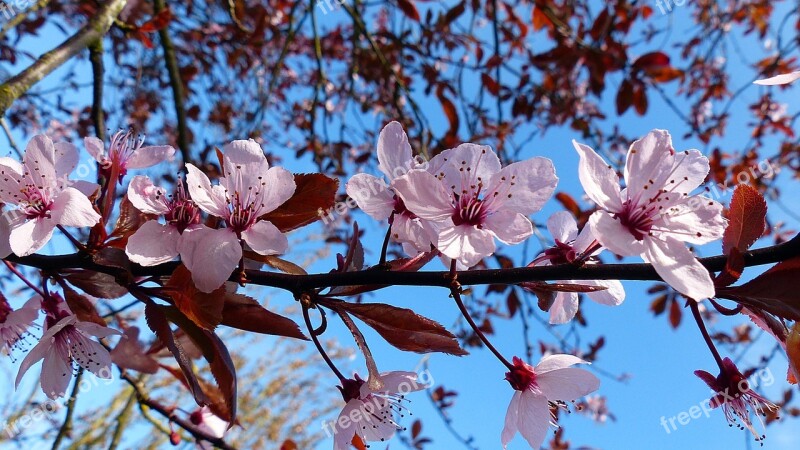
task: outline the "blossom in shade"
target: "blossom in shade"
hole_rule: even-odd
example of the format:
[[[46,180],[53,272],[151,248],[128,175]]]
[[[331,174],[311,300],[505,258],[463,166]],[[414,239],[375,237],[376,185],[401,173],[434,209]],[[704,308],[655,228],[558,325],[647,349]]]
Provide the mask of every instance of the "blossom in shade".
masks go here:
[[[710,401],[710,407],[715,408],[721,407],[730,426],[736,426],[742,429],[748,429],[755,437],[756,441],[763,441],[766,435],[756,432],[750,417],[751,409],[764,429],[764,424],[760,415],[777,412],[779,407],[752,390],[747,379],[738,369],[731,359],[726,357],[722,363],[723,368],[717,377],[703,370],[698,370],[693,373],[703,380],[714,393]]]
[[[40,299],[38,296],[31,299],[18,309],[12,310],[5,298],[0,293],[0,354],[9,355],[19,344],[24,339],[28,332],[28,328],[31,327],[38,316],[40,308]]]
[[[132,205],[143,213],[163,216],[165,223],[161,223],[157,220],[150,220],[144,223],[134,234],[129,237],[126,248],[126,252],[130,260],[143,266],[151,266],[160,264],[171,260],[180,254],[181,235],[188,229],[201,228],[200,208],[189,198],[182,179],[177,180],[175,195],[167,194],[165,190],[154,185],[148,177],[142,176],[136,176],[131,181],[128,187],[128,198]]]
[[[5,243],[0,244],[0,253],[9,249],[18,256],[27,256],[39,250],[51,239],[54,230],[57,226],[80,227],[91,227],[99,222],[100,216],[95,210],[87,196],[97,189],[97,185],[92,183],[68,180],[68,176],[76,166],[78,161],[77,149],[69,143],[54,143],[46,135],[36,135],[27,145],[22,164],[10,158],[4,157],[0,158],[0,202],[16,206],[16,210],[6,212],[0,228],[6,228],[10,231],[2,236],[2,240],[8,240],[8,248]]]
[[[401,418],[406,410],[404,395],[410,392],[421,390],[429,387],[417,379],[417,374],[413,372],[394,371],[379,375],[384,385],[379,389],[374,390],[370,388],[368,383],[356,375],[354,379],[344,380],[340,389],[346,405],[337,418],[336,422],[332,424],[334,436],[334,450],[349,450],[354,436],[358,435],[364,443],[371,441],[384,441],[392,437],[396,431],[402,429],[398,423],[398,414]]]
[[[144,135],[136,136],[131,129],[127,131],[119,131],[112,136],[108,151],[105,150],[104,143],[96,137],[84,137],[84,144],[89,154],[100,164],[100,171],[104,176],[109,177],[113,169],[117,170],[118,182],[122,184],[122,179],[127,173],[128,169],[138,169],[151,167],[159,163],[172,160],[176,150],[169,145],[149,146],[144,146]]]
[[[413,169],[423,168],[427,165],[415,159],[406,134],[399,123],[393,121],[386,125],[381,132],[378,140],[377,151],[380,171],[390,180],[388,186],[384,179],[367,174],[356,174],[347,182],[346,189],[347,195],[354,199],[361,209],[376,220],[390,220],[391,236],[395,241],[410,245],[414,252],[430,251],[432,229],[428,222],[418,217],[407,209],[402,200],[394,191],[394,181]]]
[[[415,169],[393,182],[394,189],[409,210],[418,217],[431,222],[435,228],[435,245],[444,256],[456,260],[465,267],[472,267],[482,259],[493,254],[495,250],[495,237],[507,244],[519,244],[533,233],[533,227],[527,216],[539,210],[552,194],[558,181],[552,163],[549,159],[538,157],[511,164],[503,168],[497,156],[489,147],[468,143],[443,152],[431,160],[428,170]]]
[[[501,440],[504,450],[518,431],[533,449],[539,449],[544,441],[550,425],[557,426],[556,417],[551,411],[551,406],[567,408],[565,402],[576,400],[599,389],[600,382],[598,378],[586,370],[570,367],[579,363],[588,363],[574,356],[561,354],[545,356],[534,368],[527,364],[517,357],[513,357],[513,369],[506,373],[506,379],[516,391],[513,396],[506,415],[504,428],[501,435]]]
[[[218,439],[223,438],[225,433],[228,429],[229,423],[215,415],[206,405],[191,413],[189,420],[197,429],[207,435]],[[209,443],[204,441],[198,441],[197,447],[205,450],[209,450],[215,447]]]
[[[107,350],[91,337],[101,338],[117,334],[118,331],[90,322],[79,321],[75,315],[69,314],[61,318],[54,324],[48,328],[38,343],[31,349],[22,362],[17,375],[15,385],[19,386],[21,379],[31,366],[40,360],[44,360],[40,377],[42,390],[51,399],[64,396],[72,376],[75,366],[79,366],[101,378],[111,379],[111,359]]]
[[[296,187],[292,173],[276,166],[271,168],[259,144],[252,140],[236,140],[224,146],[223,174],[217,185],[212,186],[208,177],[194,165],[188,164],[187,186],[193,200],[204,212],[222,219],[225,228],[213,229],[203,226],[184,230],[181,237],[180,252],[184,265],[190,270],[197,288],[205,292],[211,292],[223,284],[238,265],[242,257],[242,241],[258,254],[271,255],[284,253],[288,248],[288,239],[274,224],[260,217],[272,211],[285,202],[294,194]]]
[[[760,79],[753,82],[754,84],[763,85],[783,85],[788,84],[800,79],[800,71],[790,72],[791,73],[780,74],[776,76],[764,79]]]
[[[551,216],[548,220],[547,225],[549,231],[556,241],[554,246],[546,250],[533,261],[529,266],[562,264],[574,263],[580,259],[586,264],[594,264],[598,262],[596,257],[602,250],[595,239],[591,229],[586,226],[579,234],[576,220],[569,212],[561,211]],[[601,287],[606,289],[585,293],[589,298],[598,303],[610,306],[617,306],[624,301],[625,293],[622,284],[617,280],[563,280],[555,283],[577,284],[595,287]],[[578,292],[557,292],[552,305],[549,310],[550,316],[550,323],[557,324],[567,323],[576,315],[579,305]]]
[[[709,273],[684,244],[704,244],[721,238],[726,222],[722,215],[722,204],[702,196],[690,194],[704,181],[709,169],[708,159],[696,150],[677,152],[673,149],[670,134],[663,130],[653,130],[643,138],[634,142],[629,149],[624,174],[626,189],[620,189],[617,172],[588,146],[572,141],[580,157],[579,177],[588,197],[601,208],[590,217],[589,224],[596,238],[604,247],[621,256],[641,255],[644,260],[652,264],[659,275],[680,293],[697,300],[713,297],[715,290]]]

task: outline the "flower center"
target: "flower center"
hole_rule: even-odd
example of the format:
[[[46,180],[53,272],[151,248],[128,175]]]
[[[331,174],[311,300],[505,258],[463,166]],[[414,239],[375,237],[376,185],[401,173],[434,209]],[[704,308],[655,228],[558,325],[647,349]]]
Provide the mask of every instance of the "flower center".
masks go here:
[[[473,196],[463,195],[458,198],[458,204],[452,216],[452,220],[456,226],[464,224],[475,226],[480,226],[488,215],[487,209],[484,206],[483,201],[477,198],[477,195]]]
[[[619,222],[639,241],[643,240],[644,236],[650,233],[654,223],[654,213],[659,209],[648,205],[637,206],[633,204],[631,200],[627,200],[623,205],[622,211],[613,216],[621,221]]]
[[[417,216],[407,209],[402,199],[395,194],[393,198],[394,202],[394,213],[397,215],[402,215],[404,214],[413,219],[417,218]]]
[[[338,387],[342,394],[343,398],[346,403],[354,399],[359,399],[361,396],[360,391],[362,385],[366,382],[362,380],[356,375],[356,379],[347,379],[342,381],[342,386]]]
[[[532,387],[532,386],[536,386],[536,375],[532,368],[517,357],[513,357],[513,362],[514,366],[510,371],[506,373],[505,378],[511,385],[514,390],[523,391]]]
[[[544,251],[544,259],[548,259],[553,265],[571,263],[576,260],[577,254],[573,247],[570,244],[564,243],[556,239],[555,242],[555,246],[549,248]]]
[[[200,211],[196,204],[189,198],[183,186],[183,182],[181,180],[177,186],[177,190],[174,198],[169,203],[170,210],[165,216],[166,221],[177,228],[181,234],[191,225],[200,223]]]
[[[38,189],[32,186],[29,186],[23,189],[23,193],[27,198],[20,203],[22,210],[28,219],[45,218],[43,217],[50,218],[49,212],[52,206],[52,202],[46,199],[43,193]]]

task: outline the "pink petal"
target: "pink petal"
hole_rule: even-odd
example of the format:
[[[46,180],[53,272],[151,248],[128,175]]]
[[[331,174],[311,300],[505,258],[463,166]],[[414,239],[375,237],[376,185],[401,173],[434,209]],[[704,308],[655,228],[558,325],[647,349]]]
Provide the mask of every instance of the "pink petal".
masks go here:
[[[192,278],[197,288],[204,292],[211,292],[220,287],[230,276],[233,270],[237,268],[242,256],[242,249],[235,233],[228,228],[215,230],[204,226],[200,226],[186,229],[179,240],[179,251],[184,264],[192,274]],[[213,264],[208,263],[213,260]]]
[[[486,218],[483,224],[483,228],[492,232],[498,239],[507,244],[517,244],[522,242],[533,234],[533,226],[530,220],[524,215],[511,210],[503,210],[490,215]]]
[[[7,157],[0,157],[0,202],[5,203],[16,204],[20,201],[17,197],[21,191],[20,181],[23,176],[24,168],[19,162]]]
[[[645,252],[641,255],[645,261],[651,263],[657,272],[668,284],[679,292],[697,301],[715,296],[715,289],[708,270],[702,265],[682,242],[670,236],[665,236],[662,240],[648,237],[644,238]]]
[[[44,187],[55,186],[57,178],[55,167],[55,149],[52,140],[48,137],[44,135],[36,135],[28,143],[23,159],[26,169],[31,179],[37,187]]]
[[[678,240],[695,244],[705,244],[721,238],[727,225],[727,221],[722,215],[723,207],[719,202],[700,196],[694,196],[683,200],[673,206],[673,210],[663,216],[663,230],[660,234],[671,236]]]
[[[178,242],[180,238],[180,234],[174,226],[166,224],[161,224],[157,221],[151,220],[141,226],[133,235],[129,237],[126,249],[126,253],[132,262],[145,266],[152,266],[164,263],[173,260],[178,254]]]
[[[252,139],[246,140],[235,140],[223,146],[224,160],[224,176],[228,177],[236,172],[252,168],[252,171],[257,174],[265,172],[269,169],[269,165],[263,150],[257,142]]]
[[[428,386],[422,383],[418,378],[417,373],[413,372],[395,371],[391,372],[380,374],[383,382],[383,388],[379,390],[379,392],[386,393],[397,393],[406,394],[410,392],[418,391],[427,388]]]
[[[705,180],[710,170],[709,162],[707,157],[697,150],[687,150],[675,154],[673,163],[672,172],[666,180],[664,188],[670,192],[676,192],[680,194],[690,194],[700,186]]]
[[[88,198],[78,190],[70,187],[61,192],[54,200],[51,211],[51,220],[63,226],[78,227],[89,227],[93,226],[99,222],[101,217],[95,210]]]
[[[575,240],[572,245],[575,251],[581,253],[585,253],[588,248],[597,240],[594,234],[592,227],[586,225],[580,232]],[[593,255],[597,255],[602,252],[602,247],[591,254]]]
[[[564,368],[551,371],[538,375],[536,381],[542,393],[549,400],[556,400],[569,401],[576,400],[597,390],[600,385],[600,380],[594,375],[587,370],[576,368]]]
[[[38,361],[44,359],[52,345],[52,336],[48,336],[47,332],[40,340],[28,353],[22,361],[18,370],[15,382],[15,388],[18,388],[21,380],[27,371]]]
[[[800,79],[800,71],[796,71],[790,73],[782,74],[772,77],[766,79],[762,79],[754,81],[753,83],[759,85],[781,85],[788,84]]]
[[[393,411],[391,405],[387,399],[379,397],[373,397],[364,402],[361,411],[360,411],[364,420],[360,421],[361,430],[360,435],[367,441],[385,441],[393,437],[398,428],[394,425]]]
[[[93,196],[101,187],[96,183],[83,180],[70,180],[70,186],[78,191],[84,195],[88,197]]]
[[[27,256],[36,252],[49,242],[52,236],[56,223],[52,220],[44,218],[28,220],[12,228],[10,235],[10,246],[13,252],[18,256]]]
[[[573,144],[579,155],[580,159],[578,172],[580,181],[588,197],[594,201],[600,207],[609,211],[619,211],[622,207],[622,203],[620,199],[620,193],[619,178],[615,170],[605,161],[590,147],[579,143],[573,140]]]
[[[285,235],[274,225],[268,221],[258,221],[248,229],[242,232],[242,237],[247,244],[257,253],[264,255],[272,255],[285,253],[288,249],[288,241]]]
[[[623,285],[617,280],[586,280],[579,282],[586,285],[606,287],[608,289],[587,293],[586,295],[592,300],[598,303],[609,306],[618,306],[625,300],[625,293]]]
[[[532,449],[540,449],[547,435],[551,418],[550,411],[547,400],[544,396],[535,394],[528,390],[521,392],[517,424],[520,434],[524,437]]]
[[[384,127],[380,133],[377,146],[379,169],[391,180],[400,177],[412,169],[412,165],[415,164],[412,160],[412,150],[407,136],[400,123],[393,121]]]
[[[512,398],[506,413],[504,427],[501,434],[501,442],[504,450],[507,446],[507,445],[513,438],[516,434],[518,430],[518,425],[519,406],[521,398],[521,392],[515,390]]]
[[[587,226],[590,227],[593,234],[601,244],[612,252],[621,256],[629,256],[641,254],[643,251],[643,245],[616,219],[610,214],[604,211],[596,211],[590,218]]]
[[[356,399],[355,399],[349,401],[342,410],[334,423],[329,425],[333,428],[334,438],[334,450],[351,450],[351,442],[355,434],[358,424],[349,419],[354,412],[358,410],[364,403]],[[340,422],[340,418],[347,418],[347,420],[343,420]],[[345,426],[339,426],[341,422]]]
[[[509,210],[528,215],[532,214],[540,210],[547,200],[549,200],[557,185],[558,181],[552,161],[546,158],[536,157],[511,164],[495,173],[490,174],[490,179],[483,178],[481,182],[490,187],[485,192],[486,206],[492,211],[497,211],[501,209]],[[481,159],[481,165],[486,157]],[[470,181],[471,184],[477,181]]]
[[[354,175],[347,183],[345,188],[348,196],[351,197],[364,212],[376,220],[384,220],[388,218],[394,209],[394,194],[388,188],[385,181],[374,176],[362,173]]]
[[[666,131],[657,129],[650,132],[643,138],[634,142],[629,149],[624,174],[628,191],[630,198],[645,191],[644,186],[652,183],[657,189],[663,186],[672,169],[673,149],[670,134]]]
[[[153,184],[151,180],[145,176],[136,176],[130,182],[127,192],[128,198],[134,207],[143,213],[160,215],[167,214],[170,210],[167,203],[169,197],[165,190]]]
[[[126,168],[131,169],[147,168],[166,161],[172,161],[175,153],[175,149],[168,145],[164,145],[160,146],[148,146],[142,147],[135,151],[127,161],[125,165]]]
[[[573,319],[577,312],[579,307],[578,294],[573,292],[557,292],[555,295],[555,299],[549,311],[549,322],[552,324],[562,324],[567,323]]]
[[[490,147],[470,143],[460,144],[457,148],[442,152],[442,160],[446,162],[433,174],[443,179],[443,182],[447,189],[461,195],[464,190],[469,194],[477,193],[479,186],[488,187],[492,176],[501,171],[501,165],[497,156]]]
[[[223,218],[227,217],[228,211],[227,199],[222,189],[213,189],[209,179],[205,174],[192,164],[185,164],[188,172],[187,179],[187,187],[193,201],[204,211],[214,216]]]
[[[55,168],[56,176],[60,179],[65,180],[68,176],[75,168],[79,161],[79,156],[77,148],[72,144],[65,142],[59,142],[54,144],[55,156]]]
[[[568,243],[574,241],[578,235],[577,223],[572,214],[566,211],[560,211],[555,213],[548,218],[547,225],[548,230],[554,239],[556,239],[563,243]]]
[[[49,350],[44,358],[41,375],[41,386],[46,396],[52,399],[65,396],[67,388],[72,378],[72,366],[57,347],[64,345],[65,347],[66,343],[55,343]]]
[[[293,174],[284,168],[278,167],[273,167],[257,176],[263,176],[263,180],[260,180],[264,194],[261,201],[262,206],[258,214],[261,215],[272,211],[287,201],[294,194],[296,187]]]
[[[84,137],[84,145],[88,153],[99,163],[104,163],[107,158],[103,141],[95,137]]]
[[[392,235],[395,240],[402,243],[409,243],[418,251],[413,253],[424,252],[430,251],[431,245],[437,235],[432,226],[428,222],[418,218],[413,218],[407,213],[395,215],[392,224]]]
[[[495,246],[493,235],[488,231],[469,225],[462,225],[460,226],[450,226],[440,230],[439,239],[437,247],[445,256],[457,260],[467,267],[471,267],[475,265],[484,258],[494,254]]]
[[[5,214],[0,214],[0,259],[5,258],[13,252],[10,245],[10,233],[11,231],[9,221]]]
[[[449,219],[453,213],[453,207],[450,194],[441,181],[426,171],[414,170],[402,177],[394,180],[393,185],[396,193],[403,201],[406,207],[416,215],[424,219],[441,222]]]

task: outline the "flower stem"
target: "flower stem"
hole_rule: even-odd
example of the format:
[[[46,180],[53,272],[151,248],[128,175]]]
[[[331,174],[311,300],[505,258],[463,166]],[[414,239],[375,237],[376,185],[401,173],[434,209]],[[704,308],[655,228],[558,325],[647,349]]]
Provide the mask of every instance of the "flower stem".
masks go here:
[[[379,266],[385,265],[387,257],[387,253],[388,245],[390,240],[392,227],[393,218],[395,213],[393,211],[389,219],[389,226],[386,233],[383,243],[380,257]]]
[[[725,371],[722,358],[721,357],[708,332],[700,313],[698,303],[691,299],[688,302],[691,310],[703,337],[721,371]]]
[[[84,245],[73,236],[61,225],[57,225],[57,227],[70,241],[79,251],[85,251],[86,249],[85,245]]]
[[[11,263],[7,261],[3,261],[4,263],[9,269],[14,274],[30,288],[39,295],[44,298],[46,297],[46,294],[38,287],[32,283]]]
[[[450,287],[451,293],[462,315],[479,338],[488,349],[510,370],[513,370],[514,366],[497,350],[474,321],[462,300],[460,293],[460,286],[453,275],[452,283]],[[456,274],[456,262],[454,259],[451,264],[451,273]]]
[[[325,351],[320,342],[313,326],[312,326],[308,310],[310,308],[304,307],[302,308],[304,320],[310,336],[318,351],[326,363],[334,373],[338,377],[340,381],[345,381],[347,378],[339,371]]]

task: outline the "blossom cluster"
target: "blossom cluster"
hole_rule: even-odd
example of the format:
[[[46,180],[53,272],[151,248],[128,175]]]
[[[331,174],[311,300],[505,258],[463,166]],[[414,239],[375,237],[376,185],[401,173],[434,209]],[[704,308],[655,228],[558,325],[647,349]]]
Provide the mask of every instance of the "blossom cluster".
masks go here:
[[[489,146],[468,143],[443,151],[425,163],[414,157],[408,137],[398,122],[391,122],[380,132],[377,148],[379,167],[386,179],[357,173],[346,184],[347,194],[372,218],[389,221],[390,235],[411,257],[423,253],[438,255],[452,269],[469,270],[496,252],[496,239],[510,245],[522,243],[535,233],[530,217],[541,210],[559,184],[552,161],[538,156],[504,166]],[[621,187],[618,172],[589,146],[573,142],[580,159],[578,175],[587,195],[598,207],[581,231],[571,213],[557,212],[546,221],[554,242],[528,265],[597,264],[604,248],[620,256],[640,255],[677,291],[697,301],[714,296],[714,284],[709,273],[686,245],[704,244],[720,238],[726,225],[719,202],[694,194],[709,172],[709,162],[698,150],[675,151],[668,132],[656,129],[630,146]],[[288,239],[277,226],[264,217],[291,199],[296,189],[294,174],[280,167],[270,167],[262,147],[253,140],[236,140],[222,147],[219,178],[215,183],[199,167],[186,163],[186,180],[179,179],[170,192],[143,175],[134,176],[127,185],[126,198],[147,219],[128,237],[125,252],[132,263],[153,267],[180,258],[198,290],[208,293],[217,290],[243,266],[245,251],[267,256],[287,252]],[[22,162],[0,157],[0,202],[15,208],[0,219],[0,257],[32,255],[46,245],[56,229],[104,227],[115,201],[112,186],[123,183],[129,169],[145,168],[171,159],[175,150],[168,146],[143,146],[143,139],[123,132],[115,134],[107,151],[98,139],[86,138],[85,147],[101,165],[107,187],[68,178],[78,159],[77,149],[69,143],[53,143],[47,136],[36,136],[29,142]],[[36,361],[44,360],[40,385],[50,398],[64,394],[76,365],[97,374],[106,373],[114,356],[95,340],[121,333],[98,323],[77,319],[58,294],[43,292],[19,310],[0,309],[0,343],[4,353],[11,352],[37,318],[39,309],[45,312],[44,335],[23,360],[16,383]],[[598,389],[600,381],[589,372],[571,366],[587,362],[570,355],[548,355],[534,367],[515,357],[505,376],[515,391],[501,436],[503,447],[519,431],[533,448],[539,448],[556,416],[551,412]],[[338,429],[334,448],[345,449],[355,435],[366,441],[388,439],[399,427],[394,414],[403,406],[397,394],[400,383],[417,383],[410,372],[389,372],[377,383],[342,378],[343,416],[377,399],[377,410]],[[615,280],[565,280],[559,283],[587,286],[588,298],[605,305],[620,305],[626,296],[621,283]],[[549,311],[551,323],[567,323],[578,313],[578,292],[557,292]],[[128,329],[114,352],[130,360],[142,356],[135,333],[131,344]],[[743,406],[737,403],[733,411],[744,421]]]

